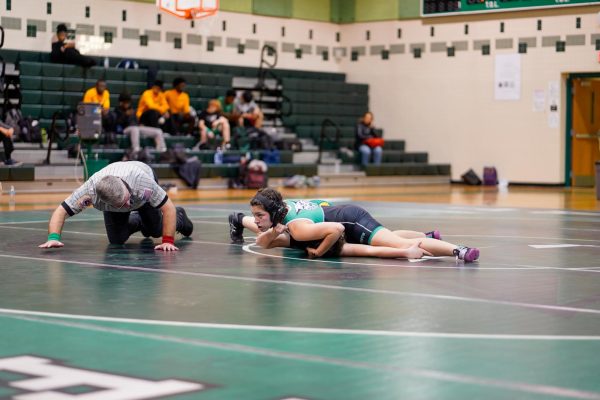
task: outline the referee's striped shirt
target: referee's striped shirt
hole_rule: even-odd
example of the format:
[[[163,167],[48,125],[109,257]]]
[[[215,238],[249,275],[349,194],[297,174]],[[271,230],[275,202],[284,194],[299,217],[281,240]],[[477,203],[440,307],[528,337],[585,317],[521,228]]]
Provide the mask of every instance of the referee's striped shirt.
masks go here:
[[[70,216],[77,214],[82,211],[90,205],[101,211],[124,212],[129,212],[138,209],[147,203],[156,208],[162,207],[168,199],[166,192],[156,183],[152,169],[146,164],[135,161],[128,161],[126,162],[117,162],[113,163],[94,174],[81,186],[72,193],[62,204],[63,207]],[[103,201],[96,193],[95,186],[101,179],[107,175],[111,175],[121,178],[129,187],[131,191],[131,207],[126,206],[118,209]]]

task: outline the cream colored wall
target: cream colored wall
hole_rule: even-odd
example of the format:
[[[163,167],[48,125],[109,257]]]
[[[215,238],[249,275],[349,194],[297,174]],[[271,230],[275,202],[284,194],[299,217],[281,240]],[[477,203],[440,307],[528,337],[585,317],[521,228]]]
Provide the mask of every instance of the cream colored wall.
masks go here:
[[[469,35],[464,34],[464,22],[448,20],[437,24],[435,20],[357,24],[344,27],[342,44],[348,46],[404,43],[408,53],[390,55],[390,60],[384,62],[379,55],[367,55],[354,62],[344,59],[339,63],[350,81],[370,83],[370,106],[374,113],[377,125],[383,127],[388,138],[406,138],[408,151],[428,151],[432,162],[443,162],[452,164],[453,179],[460,179],[460,174],[473,167],[480,175],[484,165],[495,165],[501,178],[513,182],[564,183],[565,157],[565,103],[563,86],[559,111],[561,118],[558,128],[550,128],[548,124],[548,103],[545,112],[533,112],[533,91],[541,89],[547,92],[549,82],[562,80],[566,72],[600,72],[598,54],[590,38],[591,34],[600,33],[596,11],[588,8],[585,13],[565,15],[514,17],[505,20],[505,33],[499,33],[499,20],[469,19]],[[494,62],[496,54],[515,54],[519,37],[537,37],[537,45],[522,56],[521,99],[517,101],[494,101]],[[554,47],[541,47],[542,36],[560,36],[563,41],[567,35],[586,34],[586,46],[568,46],[565,53],[556,53]],[[456,56],[450,59],[445,52],[431,53],[430,42],[450,42],[468,39],[469,51],[456,51]],[[473,50],[473,40],[492,39],[491,56],[482,56],[480,51]],[[421,59],[415,59],[408,51],[410,43],[427,43],[427,48]],[[514,38],[515,44],[512,50],[496,50],[494,44],[495,38]],[[582,17],[582,29],[575,29],[576,16]],[[543,31],[536,31],[537,19],[543,19]],[[365,40],[365,30],[371,30],[371,42]],[[402,28],[402,39],[395,39],[398,28]],[[435,37],[430,37],[430,26],[435,26]],[[499,13],[494,18],[503,18]]]
[[[158,11],[154,4],[139,3],[127,1],[90,0],[85,2],[69,0],[52,0],[53,8],[53,15],[46,15],[46,0],[12,0],[12,11],[6,11],[3,1],[0,10],[0,16],[22,18],[22,29],[18,31],[7,29],[5,48],[41,51],[49,51],[52,34],[50,23],[46,32],[39,32],[36,38],[26,38],[26,19],[34,19],[52,21],[67,21],[73,26],[78,23],[94,25],[97,36],[101,25],[118,27],[118,37],[109,49],[94,51],[94,55],[108,55],[116,57],[161,59],[168,60],[237,65],[257,67],[260,61],[260,50],[247,49],[244,55],[237,54],[237,47],[225,47],[227,38],[241,39],[243,43],[247,39],[258,40],[261,48],[265,41],[275,41],[279,50],[279,68],[338,72],[339,68],[335,63],[322,61],[321,55],[315,54],[315,46],[331,46],[335,44],[335,33],[339,28],[334,24],[314,21],[293,20],[227,12],[219,12],[216,16],[196,21],[194,28],[189,27],[191,23],[163,13],[161,26],[156,24]],[[138,40],[122,39],[122,28],[140,29],[141,34],[147,29],[161,31],[161,42],[150,41],[148,47],[141,47]],[[291,43],[297,48],[301,45],[311,45],[312,54],[304,53],[302,59],[296,59],[294,52],[281,52],[283,43]],[[174,49],[173,43],[166,42],[166,32],[181,32],[183,36],[183,50]],[[221,37],[222,47],[216,47],[214,52],[206,52],[206,39],[210,36]],[[185,36],[189,33],[203,35],[203,42],[202,46],[186,44]],[[85,18],[85,5],[91,6],[91,18]],[[128,17],[126,22],[121,21],[121,10],[127,10]],[[222,32],[222,21],[227,21],[227,30]],[[284,25],[286,29],[286,37],[281,37],[281,29]],[[257,24],[257,34],[252,33],[252,24]],[[309,40],[309,29],[313,29],[313,39]]]

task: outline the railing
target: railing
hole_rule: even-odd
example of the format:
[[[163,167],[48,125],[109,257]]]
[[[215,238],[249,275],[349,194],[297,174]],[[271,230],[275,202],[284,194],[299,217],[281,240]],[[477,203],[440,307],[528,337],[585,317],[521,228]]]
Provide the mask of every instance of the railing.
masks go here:
[[[328,118],[323,120],[321,126],[321,130],[319,142],[319,153],[317,163],[320,164],[322,160],[323,147],[326,140],[335,143],[339,143],[340,135],[341,137],[341,132],[338,124]],[[327,127],[331,127],[335,128],[335,136],[332,138],[327,132]]]

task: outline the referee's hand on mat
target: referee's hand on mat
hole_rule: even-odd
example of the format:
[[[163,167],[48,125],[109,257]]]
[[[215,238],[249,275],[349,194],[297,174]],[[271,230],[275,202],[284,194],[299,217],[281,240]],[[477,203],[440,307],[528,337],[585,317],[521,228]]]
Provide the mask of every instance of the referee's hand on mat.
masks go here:
[[[40,248],[55,248],[62,247],[65,245],[61,242],[56,240],[50,240],[38,246]]]
[[[179,249],[174,245],[170,243],[163,243],[154,247],[155,250],[159,250],[168,252],[173,251],[178,251]]]

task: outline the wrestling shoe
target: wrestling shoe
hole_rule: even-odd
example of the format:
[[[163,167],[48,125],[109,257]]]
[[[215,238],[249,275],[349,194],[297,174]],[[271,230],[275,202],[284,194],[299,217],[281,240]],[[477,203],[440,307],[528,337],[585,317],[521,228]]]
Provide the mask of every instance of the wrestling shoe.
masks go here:
[[[480,251],[479,253],[479,249],[475,248],[471,248],[463,246],[458,246],[457,248],[453,250],[453,254],[459,259],[462,260],[467,263],[476,261],[479,257]]]
[[[188,217],[185,210],[181,207],[176,207],[177,217],[177,231],[184,236],[188,237],[192,234],[193,230],[193,223]]]
[[[230,232],[230,236],[232,243],[240,244],[244,242],[243,234],[244,228],[242,221],[244,214],[242,213],[233,212],[228,216],[229,222]]]

